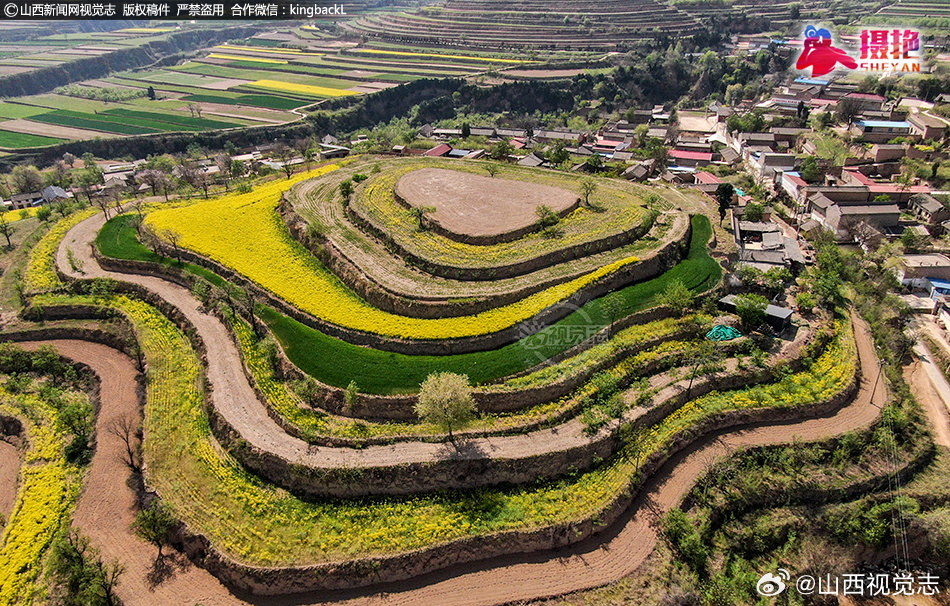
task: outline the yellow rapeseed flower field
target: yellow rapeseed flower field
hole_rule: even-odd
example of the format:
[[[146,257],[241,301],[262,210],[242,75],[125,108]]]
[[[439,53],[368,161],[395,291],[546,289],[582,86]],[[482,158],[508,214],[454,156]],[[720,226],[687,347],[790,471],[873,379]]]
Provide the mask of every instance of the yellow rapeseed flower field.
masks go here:
[[[292,239],[275,210],[282,193],[293,184],[338,168],[332,165],[293,177],[290,181],[274,181],[245,194],[235,194],[197,203],[191,206],[156,211],[146,216],[146,224],[157,233],[170,230],[180,235],[181,245],[213,259],[245,276],[294,306],[332,324],[366,332],[411,339],[438,339],[466,337],[493,333],[530,318],[597,280],[639,260],[636,256],[621,259],[578,278],[549,288],[512,304],[469,316],[429,319],[401,316],[377,309],[361,299]]]
[[[360,93],[343,89],[339,89],[317,86],[298,84],[266,79],[253,82],[249,86],[292,93],[296,93],[320,97],[338,97],[355,95]]]
[[[536,63],[536,61],[528,60],[502,59],[498,58],[474,56],[462,55],[451,55],[432,53],[426,53],[369,49],[355,49],[354,52],[372,54],[392,55],[399,56],[413,56],[452,59],[505,63],[515,64]]]
[[[276,64],[280,64],[284,65],[290,63],[286,60],[273,59],[253,56],[228,55],[224,54],[213,53],[208,55],[208,58],[217,59],[231,60],[250,61],[259,63]]]

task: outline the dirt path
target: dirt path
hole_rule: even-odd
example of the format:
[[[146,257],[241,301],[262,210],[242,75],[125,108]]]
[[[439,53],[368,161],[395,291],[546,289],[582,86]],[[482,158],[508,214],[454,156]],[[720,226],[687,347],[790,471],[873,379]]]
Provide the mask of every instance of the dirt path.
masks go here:
[[[950,385],[943,376],[932,359],[929,349],[923,342],[918,342],[913,348],[919,360],[905,370],[905,378],[911,386],[912,392],[917,398],[928,418],[934,431],[934,440],[937,444],[950,448]]]
[[[607,251],[569,260],[562,264],[515,277],[486,281],[465,281],[420,274],[417,270],[401,262],[391,262],[392,256],[377,239],[363,237],[360,230],[353,225],[337,199],[327,200],[323,193],[328,186],[318,181],[307,181],[295,186],[298,201],[294,204],[306,219],[314,218],[328,228],[327,235],[342,254],[365,273],[368,278],[400,296],[418,298],[422,292],[426,298],[435,299],[500,296],[526,287],[535,290],[573,279],[622,258],[614,251]],[[670,228],[654,245],[654,250],[662,247],[673,238],[682,236],[688,224],[685,213],[677,213]]]
[[[349,599],[350,604],[418,604],[493,605],[551,596],[606,584],[633,572],[649,555],[658,538],[653,527],[656,517],[677,504],[683,495],[715,460],[743,446],[825,438],[872,423],[885,399],[884,390],[878,388],[871,403],[877,365],[866,327],[860,321],[856,327],[856,338],[863,371],[859,392],[853,401],[832,416],[772,426],[754,426],[713,434],[676,456],[649,481],[628,512],[606,532],[574,547],[546,552],[514,555],[441,571],[415,580],[377,588],[370,595],[353,592],[239,600],[207,572],[184,563],[157,586],[150,582],[153,549],[128,532],[133,502],[132,492],[124,485],[129,473],[118,457],[122,444],[102,430],[111,418],[139,408],[133,390],[134,367],[129,359],[103,346],[73,341],[50,342],[62,354],[91,365],[102,378],[102,410],[97,425],[101,440],[92,464],[89,481],[76,510],[76,525],[89,534],[107,557],[118,557],[128,567],[120,586],[120,595],[130,606],[156,604],[190,606],[199,603],[209,606],[249,603],[271,606],[319,604]]]
[[[247,381],[242,369],[242,361],[238,349],[219,319],[201,310],[201,305],[187,289],[156,277],[116,273],[103,270],[92,255],[90,245],[104,222],[103,215],[95,215],[79,224],[67,233],[58,252],[57,262],[62,271],[80,277],[109,277],[142,285],[178,308],[193,323],[207,348],[207,373],[213,388],[211,400],[214,406],[227,421],[250,444],[276,454],[289,461],[315,468],[372,468],[448,459],[525,459],[591,443],[610,432],[611,427],[605,427],[593,436],[585,434],[583,424],[578,418],[551,428],[521,434],[468,439],[464,449],[456,449],[447,444],[413,441],[355,449],[351,448],[316,447],[286,433],[270,416]],[[69,249],[81,263],[83,274],[74,273],[68,259]]]
[[[21,460],[19,451],[10,443],[0,440],[0,515],[2,519],[0,523],[1,532],[12,511],[16,500]]]
[[[21,343],[24,348],[35,349],[42,345],[51,345],[63,356],[89,365],[101,379],[101,408],[96,422],[97,446],[83,490],[74,513],[73,524],[86,535],[107,559],[118,559],[125,567],[118,589],[119,596],[127,606],[184,605],[190,606],[199,603],[209,606],[237,606],[244,603],[237,599],[215,578],[206,571],[191,564],[181,556],[167,559],[171,573],[154,568],[156,551],[154,546],[139,539],[130,531],[135,509],[135,494],[128,484],[130,472],[123,462],[124,442],[107,430],[113,419],[129,415],[139,420],[140,414],[135,389],[137,372],[131,360],[117,351],[99,344],[69,340]]]
[[[821,439],[866,426],[876,419],[885,400],[885,390],[879,386],[875,392],[877,362],[866,325],[858,319],[855,323],[857,345],[862,371],[859,392],[851,403],[831,416],[769,426],[758,425],[718,432],[699,441],[667,463],[645,486],[625,515],[606,532],[576,546],[538,554],[516,555],[446,570],[413,581],[376,588],[386,593],[357,597],[345,603],[353,605],[450,604],[454,606],[487,606],[548,597],[604,585],[630,574],[646,560],[657,540],[654,524],[660,515],[677,505],[682,497],[716,460],[746,446]],[[261,600],[255,603],[279,606],[339,601],[339,596],[314,595],[292,599]]]

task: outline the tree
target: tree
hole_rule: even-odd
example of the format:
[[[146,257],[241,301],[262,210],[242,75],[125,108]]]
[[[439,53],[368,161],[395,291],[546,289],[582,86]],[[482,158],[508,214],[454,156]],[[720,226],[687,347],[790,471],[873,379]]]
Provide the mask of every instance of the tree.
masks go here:
[[[278,142],[274,147],[273,152],[274,157],[280,161],[282,170],[284,171],[287,179],[289,179],[293,173],[294,168],[291,162],[295,155],[294,150],[282,142]]]
[[[763,296],[756,294],[740,294],[735,297],[736,313],[744,326],[748,328],[754,328],[760,326],[764,321],[766,316],[765,311],[769,301]]]
[[[682,316],[693,307],[695,296],[685,285],[682,281],[677,279],[670,282],[661,294],[657,295],[657,301],[660,305],[664,305],[671,308],[674,315],[678,316]]]
[[[156,100],[156,94],[155,90],[153,86],[149,85],[147,88],[147,95],[150,100]]]
[[[4,215],[5,214],[0,213],[0,232],[6,239],[8,248],[12,248],[12,242],[10,237],[13,232],[13,228],[10,223],[8,223]]]
[[[196,103],[190,103],[186,106],[193,118],[201,118],[202,108],[200,104]]]
[[[348,200],[353,191],[354,188],[352,180],[347,179],[341,182],[339,186],[340,193],[344,200]]]
[[[849,126],[852,124],[855,118],[860,112],[860,106],[854,99],[844,98],[838,101],[835,112],[838,120],[845,123]]]
[[[14,168],[12,173],[13,187],[16,192],[22,194],[40,191],[43,187],[44,180],[41,174],[35,166],[29,165],[19,165]]]
[[[168,175],[160,170],[154,169],[146,169],[138,173],[138,179],[143,183],[149,186],[153,195],[159,195],[159,192],[164,193],[167,202],[170,182]]]
[[[603,298],[602,309],[608,321],[612,324],[621,317],[621,315],[627,310],[626,300],[622,293],[618,292],[613,292]]]
[[[95,548],[90,545],[89,540],[74,529],[69,529],[58,536],[52,544],[48,568],[52,583],[53,603],[63,606],[121,606],[122,602],[115,593],[118,579],[125,569],[116,561],[105,562]]]
[[[111,421],[107,429],[110,434],[120,439],[123,443],[125,447],[124,462],[129,469],[134,473],[139,474],[142,470],[141,448],[142,432],[141,428],[136,422],[130,414],[115,418]]]
[[[599,153],[595,153],[589,156],[588,156],[584,163],[584,164],[588,171],[596,173],[601,171],[604,167],[604,163],[603,158]]]
[[[801,162],[800,172],[802,179],[810,183],[815,183],[821,180],[823,176],[823,174],[819,167],[817,159],[813,156],[808,156]]]
[[[513,146],[506,140],[501,140],[493,146],[490,151],[490,157],[495,160],[507,160],[508,156],[512,154],[514,150]]]
[[[565,163],[570,157],[570,155],[563,140],[557,140],[546,154],[546,158],[553,166],[559,166]]]
[[[745,207],[745,211],[743,214],[744,219],[751,222],[758,222],[762,220],[764,215],[765,207],[761,203],[752,202]]]
[[[494,177],[499,173],[500,169],[498,165],[489,162],[486,166],[486,170],[490,177]]]
[[[77,158],[72,154],[66,151],[63,156],[63,160],[65,164],[69,165],[70,168],[72,168]]]
[[[166,229],[161,232],[160,237],[172,245],[175,257],[180,266],[181,263],[181,257],[180,242],[181,236],[177,232]]]
[[[597,183],[591,179],[585,179],[580,182],[580,190],[585,206],[590,206],[590,196],[594,194],[598,187]]]
[[[207,198],[211,184],[209,176],[202,167],[197,162],[188,160],[187,158],[183,158],[178,170],[179,180],[194,189],[198,189],[202,190],[205,198]]]
[[[468,139],[471,135],[471,130],[470,126],[467,122],[463,122],[461,126],[461,139]]]
[[[726,214],[731,207],[735,192],[734,186],[730,183],[721,183],[716,190],[716,196],[718,204],[718,209],[720,216],[720,224],[724,221]]]
[[[132,525],[133,530],[143,539],[155,545],[158,549],[158,560],[163,559],[163,550],[168,534],[173,530],[177,522],[169,510],[157,500],[149,507],[140,511],[136,515]]]
[[[476,410],[472,390],[467,376],[447,372],[431,373],[422,384],[415,408],[416,415],[424,421],[434,424],[447,431],[449,439],[454,445],[453,430],[462,426],[474,417]]]
[[[61,187],[67,187],[70,179],[69,171],[64,161],[58,160],[54,165],[53,170],[47,173],[45,179],[45,184]]]
[[[426,215],[436,212],[436,208],[432,206],[427,206],[415,207],[410,208],[410,212],[417,222],[417,229],[424,232],[427,228]]]

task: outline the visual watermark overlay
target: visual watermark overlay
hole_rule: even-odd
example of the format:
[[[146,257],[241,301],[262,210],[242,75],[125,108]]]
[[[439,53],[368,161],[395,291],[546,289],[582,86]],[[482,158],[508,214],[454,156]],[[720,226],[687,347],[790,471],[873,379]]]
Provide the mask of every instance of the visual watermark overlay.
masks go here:
[[[337,2],[323,2],[319,0],[302,0],[292,1],[282,0],[278,1],[258,1],[196,2],[192,3],[174,2],[21,2],[7,2],[3,4],[2,18],[9,20],[46,20],[69,19],[98,20],[125,19],[184,20],[314,19],[347,16],[356,10],[347,11],[349,5]]]
[[[811,77],[820,77],[840,69],[881,74],[921,73],[921,54],[920,33],[914,29],[899,27],[862,29],[858,38],[860,42],[860,53],[855,56],[835,44],[832,33],[829,29],[814,25],[808,25],[803,32],[803,49],[796,62],[796,69],[802,71],[811,70]]]
[[[930,573],[914,573],[903,571],[888,573],[848,573],[837,575],[827,574],[823,576],[800,575],[793,579],[788,570],[780,568],[775,571],[764,574],[756,584],[756,590],[759,595],[766,597],[776,597],[787,591],[794,591],[803,596],[815,595],[879,597],[894,596],[912,596],[916,595],[933,596],[940,594],[940,578]]]
[[[545,354],[555,347],[563,351],[589,341],[591,346],[606,343],[609,338],[609,331],[602,325],[595,322],[583,308],[568,302],[562,302],[552,307],[556,317],[566,317],[577,313],[577,320],[570,323],[547,324],[533,320],[523,322],[518,328],[519,345],[534,354],[540,363],[546,361],[550,356]]]

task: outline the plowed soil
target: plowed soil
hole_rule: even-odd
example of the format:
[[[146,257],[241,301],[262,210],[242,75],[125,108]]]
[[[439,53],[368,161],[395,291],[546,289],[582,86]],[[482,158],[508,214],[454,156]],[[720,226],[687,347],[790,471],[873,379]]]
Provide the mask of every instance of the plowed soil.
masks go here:
[[[475,236],[491,236],[503,234],[530,226],[538,221],[537,208],[543,204],[559,214],[569,208],[578,200],[578,193],[555,187],[507,179],[489,177],[445,169],[425,168],[412,171],[400,178],[396,185],[396,193],[416,208],[432,207],[436,209],[429,217],[451,233]]]

